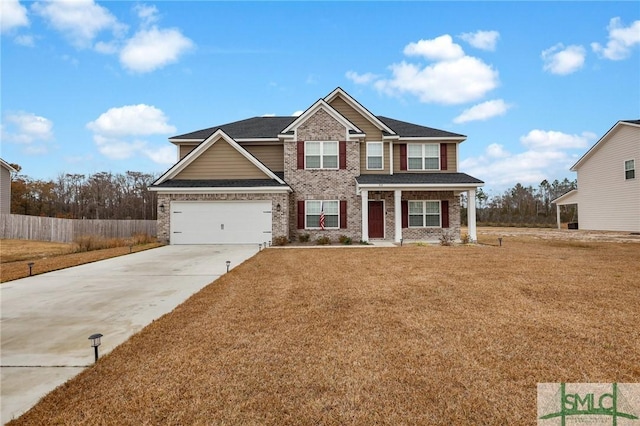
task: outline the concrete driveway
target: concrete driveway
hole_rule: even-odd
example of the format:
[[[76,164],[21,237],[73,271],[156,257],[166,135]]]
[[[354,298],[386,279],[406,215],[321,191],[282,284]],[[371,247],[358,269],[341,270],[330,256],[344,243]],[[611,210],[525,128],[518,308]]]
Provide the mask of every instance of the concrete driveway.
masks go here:
[[[1,314],[0,324],[1,330],[1,419],[3,424],[27,411],[43,396],[94,362],[94,354],[87,337],[95,333],[103,334],[100,355],[106,354],[155,319],[172,310],[192,295],[227,271],[225,261],[230,260],[232,269],[258,252],[258,245],[206,246],[168,246],[5,283],[0,286]]]

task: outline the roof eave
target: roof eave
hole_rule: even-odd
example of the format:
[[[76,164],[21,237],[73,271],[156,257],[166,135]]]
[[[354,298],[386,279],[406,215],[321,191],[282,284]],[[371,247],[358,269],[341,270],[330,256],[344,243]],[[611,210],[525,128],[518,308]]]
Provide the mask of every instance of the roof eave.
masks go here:
[[[152,186],[147,189],[160,193],[189,194],[232,193],[289,193],[293,191],[289,186],[275,186],[253,187],[166,187]]]

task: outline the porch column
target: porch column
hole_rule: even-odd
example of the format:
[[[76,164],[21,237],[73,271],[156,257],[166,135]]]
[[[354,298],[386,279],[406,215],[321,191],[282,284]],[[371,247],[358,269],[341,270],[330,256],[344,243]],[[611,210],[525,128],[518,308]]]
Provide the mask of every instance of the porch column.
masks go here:
[[[556,213],[557,225],[557,229],[561,229],[561,218],[560,205],[556,203]]]
[[[362,241],[366,242],[369,240],[368,227],[368,190],[361,190],[361,199],[362,207],[361,205],[362,221]]]
[[[473,242],[477,242],[476,219],[476,193],[475,188],[467,191],[468,196],[467,209],[467,218],[469,239]]]
[[[401,196],[402,190],[394,190],[394,218],[395,230],[394,234],[396,243],[400,243],[402,238],[402,213],[401,200]]]

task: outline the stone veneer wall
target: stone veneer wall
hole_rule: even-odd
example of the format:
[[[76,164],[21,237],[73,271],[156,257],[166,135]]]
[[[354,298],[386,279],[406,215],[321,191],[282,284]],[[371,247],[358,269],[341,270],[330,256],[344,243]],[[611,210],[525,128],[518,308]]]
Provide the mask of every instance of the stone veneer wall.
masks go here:
[[[449,233],[456,240],[460,240],[460,199],[451,191],[402,191],[401,200],[449,200],[449,228],[402,228],[402,236],[404,240],[414,240],[429,241],[438,240],[445,233]],[[369,191],[369,201],[384,201],[385,219],[385,240],[395,240],[395,216],[394,191]]]
[[[342,170],[309,170],[297,169],[297,141],[345,141],[347,137],[347,129],[322,109],[320,109],[297,128],[297,140],[285,142],[284,146],[285,166],[285,180],[294,191],[290,199],[289,212],[289,235],[294,241],[301,234],[309,234],[312,241],[321,236],[326,236],[335,242],[341,234],[350,237],[355,241],[359,241],[361,237],[361,226],[360,197],[356,195],[356,183],[355,178],[360,174],[359,141],[346,141],[346,148],[347,153],[346,164],[347,168]],[[297,200],[347,200],[347,228],[331,230],[297,230]]]
[[[289,238],[289,230],[286,221],[289,211],[289,193],[265,194],[239,193],[207,194],[166,194],[160,193],[158,196],[157,205],[165,204],[165,211],[163,214],[158,207],[157,229],[158,231],[158,241],[165,243],[169,243],[171,234],[170,225],[170,205],[171,201],[232,201],[255,200],[272,200],[272,239],[281,236]],[[279,203],[281,207],[281,212],[276,211]]]

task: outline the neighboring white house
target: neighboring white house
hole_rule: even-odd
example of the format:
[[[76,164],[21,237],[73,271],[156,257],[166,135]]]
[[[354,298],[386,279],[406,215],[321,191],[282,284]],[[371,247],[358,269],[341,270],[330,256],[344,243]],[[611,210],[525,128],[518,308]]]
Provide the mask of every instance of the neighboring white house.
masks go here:
[[[570,191],[553,201],[557,205],[558,219],[558,226],[560,226],[559,213],[559,206],[577,204],[578,212],[579,228],[587,230],[602,230],[640,232],[640,174],[638,168],[640,164],[640,120],[620,120],[570,168],[577,173],[578,189]]]
[[[12,166],[0,158],[0,213],[5,214],[9,214],[11,205],[11,173],[17,172]]]

